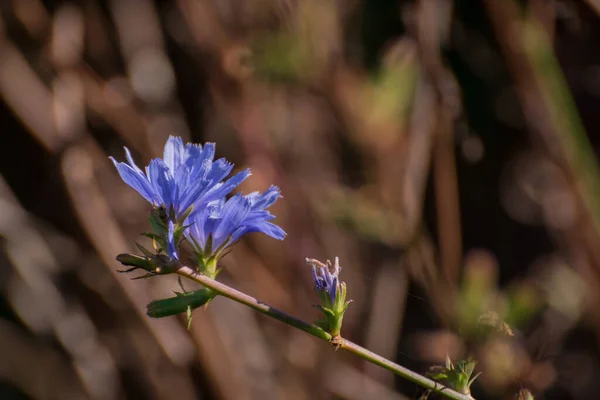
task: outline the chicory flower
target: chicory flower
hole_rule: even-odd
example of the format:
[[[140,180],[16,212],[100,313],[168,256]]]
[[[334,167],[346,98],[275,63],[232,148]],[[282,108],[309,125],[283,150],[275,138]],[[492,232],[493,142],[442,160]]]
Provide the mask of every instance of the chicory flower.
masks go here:
[[[154,206],[150,214],[150,221],[153,231],[144,235],[152,240],[154,252],[138,245],[143,255],[121,254],[116,258],[128,268],[125,272],[141,269],[147,272],[142,278],[173,273],[180,267],[180,246],[184,241],[189,243],[197,256],[196,270],[214,279],[218,273],[217,262],[223,256],[224,250],[249,232],[260,232],[280,240],[285,237],[285,231],[271,222],[275,217],[267,210],[281,195],[278,187],[272,186],[263,193],[255,192],[245,196],[237,194],[228,199],[228,195],[251,174],[247,169],[227,179],[234,166],[224,159],[214,160],[215,144],[184,144],[181,138],[171,136],[165,145],[163,158],[153,159],[143,172],[134,162],[129,149],[125,148],[127,163],[117,161],[111,157],[122,179]],[[209,302],[216,294],[209,289],[204,288],[194,292],[177,293],[175,298],[157,300],[148,306],[148,315],[155,317],[161,317],[187,311],[189,322],[192,310]]]
[[[222,255],[224,250],[247,233],[260,232],[281,241],[285,236],[285,232],[278,226],[270,222],[275,218],[267,209],[280,197],[279,187],[272,186],[263,193],[256,192],[246,195],[237,194],[227,200],[221,199],[210,203],[205,207],[195,209],[189,217],[187,221],[188,228],[185,235],[199,258],[204,260],[217,259]]]
[[[225,179],[231,172],[234,165],[223,158],[214,161],[215,143],[206,143],[203,148],[200,144],[184,144],[181,138],[170,136],[165,146],[163,158],[154,158],[143,171],[136,165],[129,150],[125,147],[126,156],[128,163],[118,162],[110,156],[122,179],[155,207],[164,206],[169,217],[177,222],[181,221],[190,210],[192,204],[195,208],[204,206],[209,203],[223,198],[227,195],[250,175],[250,171],[247,169],[238,173],[226,181]]]
[[[307,263],[312,266],[312,272],[315,288],[321,300],[321,304],[317,306],[324,314],[324,319],[317,321],[319,325],[333,336],[337,338],[340,334],[344,313],[352,301],[346,301],[346,286],[345,282],[340,281],[339,276],[341,269],[337,256],[333,265],[328,259],[326,264],[314,259],[306,259]]]

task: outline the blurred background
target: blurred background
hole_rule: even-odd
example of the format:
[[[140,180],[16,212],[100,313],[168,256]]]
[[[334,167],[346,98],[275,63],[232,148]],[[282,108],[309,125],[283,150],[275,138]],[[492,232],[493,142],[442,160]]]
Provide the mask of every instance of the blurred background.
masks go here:
[[[426,391],[390,373],[226,299],[218,298],[206,309],[196,310],[188,333],[184,316],[150,320],[144,313],[148,301],[171,296],[180,286],[170,276],[141,280],[117,272],[116,254],[133,251],[147,229],[149,204],[121,181],[107,156],[124,160],[123,146],[130,147],[139,166],[160,155],[170,133],[195,142],[216,141],[217,154],[254,173],[239,189],[246,193],[279,184],[284,196],[271,210],[289,236],[282,243],[260,235],[245,237],[222,262],[221,281],[310,322],[318,318],[317,299],[304,258],[340,259],[352,304],[346,315],[343,333],[347,338],[422,374],[445,360],[475,359],[482,374],[472,388],[476,399],[509,399],[524,387],[541,399],[595,399],[600,389],[600,176],[596,157],[600,119],[600,0],[243,0],[87,0],[75,1],[1,0],[0,11],[0,399],[425,399]]]

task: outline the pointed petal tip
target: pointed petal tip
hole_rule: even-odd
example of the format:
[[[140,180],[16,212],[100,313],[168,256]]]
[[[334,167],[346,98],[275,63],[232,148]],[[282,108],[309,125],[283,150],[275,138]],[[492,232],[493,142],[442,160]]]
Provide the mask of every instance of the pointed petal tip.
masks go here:
[[[270,185],[268,189],[265,192],[265,194],[270,193],[277,193],[277,198],[282,198],[281,190],[279,186],[272,184],[274,185]]]
[[[242,170],[237,174],[235,175],[244,175],[245,177],[246,178],[252,176],[252,173],[250,168],[247,168]]]
[[[277,240],[281,240],[280,241],[284,240],[287,235],[287,233],[282,229],[278,226],[274,224],[270,224],[272,225],[272,231],[270,232],[263,232],[266,234]]]
[[[183,143],[183,141],[181,137],[170,134],[168,140],[167,138],[167,142],[174,141]]]
[[[128,159],[132,159],[131,152],[127,146],[123,146],[123,148]]]

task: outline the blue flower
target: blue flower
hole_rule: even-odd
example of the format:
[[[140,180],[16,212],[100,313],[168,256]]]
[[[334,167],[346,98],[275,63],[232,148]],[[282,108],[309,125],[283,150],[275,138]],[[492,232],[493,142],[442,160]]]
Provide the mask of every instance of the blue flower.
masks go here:
[[[312,266],[312,273],[316,292],[317,292],[322,303],[317,306],[324,314],[324,318],[316,322],[334,337],[339,336],[341,330],[344,314],[352,301],[346,301],[347,288],[345,282],[339,281],[339,275],[341,268],[339,264],[339,259],[336,257],[333,264],[328,260],[324,263],[314,259],[307,258],[306,262]]]
[[[335,304],[339,287],[338,282],[338,278],[337,273],[333,273],[326,267],[322,267],[313,265],[312,270],[313,278],[315,286],[316,291],[321,294],[322,293],[327,295],[330,302],[329,307]]]
[[[285,232],[278,226],[268,221],[275,218],[266,208],[272,205],[280,196],[279,187],[272,186],[262,194],[256,192],[246,195],[236,194],[228,200],[222,199],[210,203],[205,207],[195,209],[187,220],[189,227],[186,232],[186,237],[198,254],[207,259],[213,256],[218,258],[224,249],[234,243],[247,233],[260,232],[276,239],[282,240],[285,236]]]
[[[125,147],[126,156],[128,163],[118,162],[110,156],[122,179],[131,187],[140,193],[145,199],[156,207],[164,205],[171,216],[173,212],[177,221],[182,218],[191,206],[200,207],[223,198],[248,177],[251,172],[247,169],[240,172],[229,179],[224,180],[231,172],[234,165],[223,158],[214,161],[215,143],[206,143],[203,148],[200,144],[184,144],[181,138],[170,136],[165,146],[163,158],[154,158],[145,169],[145,173],[135,164],[129,150]]]

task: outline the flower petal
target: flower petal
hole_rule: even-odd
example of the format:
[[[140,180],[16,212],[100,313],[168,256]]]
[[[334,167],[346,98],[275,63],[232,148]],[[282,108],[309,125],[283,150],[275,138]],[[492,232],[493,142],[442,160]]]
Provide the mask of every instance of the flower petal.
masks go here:
[[[234,234],[250,211],[250,205],[248,200],[244,197],[238,194],[227,201],[224,206],[220,214],[221,219],[213,234],[213,245],[215,249],[219,247]]]
[[[321,281],[322,281],[320,277],[318,276],[316,267],[313,266],[312,269],[312,274],[316,290],[318,291],[322,290],[322,285]]]
[[[328,289],[328,292],[330,299],[332,305],[335,304],[336,296],[337,298],[338,280],[338,276],[334,277],[332,282]]]
[[[251,202],[253,210],[265,209],[272,205],[277,199],[281,197],[280,190],[277,186],[271,185],[268,190],[261,194],[257,192],[252,193],[247,196]]]
[[[178,204],[178,209],[182,213],[186,211],[191,205],[198,201],[203,190],[205,186],[203,181],[189,182],[191,184],[181,189],[184,191],[179,193]]]
[[[178,259],[178,255],[175,240],[175,234],[174,236],[175,227],[174,223],[170,219],[168,226],[168,233],[167,237],[168,247],[168,254],[171,260],[173,260]]]
[[[129,164],[135,172],[141,175],[145,175],[141,169],[137,166],[132,157],[130,150],[126,147],[124,147],[124,148],[126,155],[127,160]]]
[[[119,163],[114,158],[110,157],[123,181],[143,196],[146,200],[152,204],[159,204],[163,201],[153,188],[151,184],[143,173],[139,173],[133,168],[125,163]]]
[[[220,198],[224,197],[228,194],[240,184],[247,178],[251,175],[249,168],[238,173],[225,182],[219,184],[214,187],[207,192],[205,196],[205,201],[211,201]]]
[[[182,140],[180,137],[170,136],[165,145],[163,153],[163,158],[164,162],[170,170],[174,173],[182,162],[184,161],[184,145]]]
[[[209,142],[205,144],[203,150],[201,147],[201,159],[210,161],[212,163],[214,159],[216,147],[215,143]]]
[[[148,171],[148,176],[154,189],[160,196],[164,205],[169,209],[173,204],[173,200],[177,198],[177,187],[168,167],[161,159],[153,159],[150,163],[147,169]]]
[[[215,182],[220,182],[226,178],[231,172],[234,166],[234,165],[223,158],[211,162],[211,168],[209,173],[207,174],[206,179]]]
[[[246,221],[244,221],[243,229],[234,231],[232,238],[232,242],[239,240],[244,234],[259,232],[276,239],[281,240],[285,238],[286,234],[280,227],[272,223],[263,221],[258,223],[252,224],[246,224]]]
[[[275,239],[279,240],[283,240],[286,236],[286,232],[280,227],[274,224],[269,222],[264,222],[261,227],[260,232]]]
[[[196,180],[204,182],[205,191],[208,191],[211,187],[215,185],[220,182],[214,182],[208,178],[208,176],[213,166],[212,162],[206,159],[202,161],[192,170],[191,177],[192,180]]]

